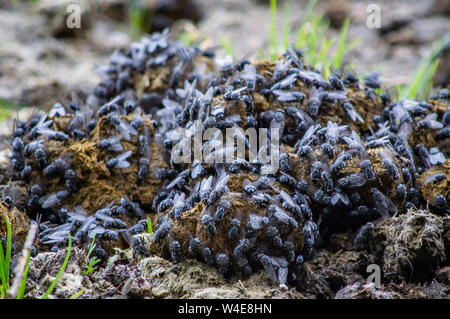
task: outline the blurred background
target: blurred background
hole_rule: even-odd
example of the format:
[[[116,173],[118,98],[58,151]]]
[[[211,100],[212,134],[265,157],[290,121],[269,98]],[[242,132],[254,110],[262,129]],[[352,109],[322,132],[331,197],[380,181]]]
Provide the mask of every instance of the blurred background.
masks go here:
[[[307,46],[306,53],[316,66],[324,66],[320,62],[340,54],[340,43],[343,36],[346,45],[342,61],[347,69],[364,76],[376,70],[385,80],[385,87],[400,91],[402,86],[407,86],[414,78],[425,76],[426,72],[419,73],[424,60],[435,69],[431,77],[435,86],[448,87],[450,67],[450,46],[448,42],[450,27],[450,0],[370,0],[320,0],[312,6],[309,0],[278,0],[276,12],[271,0],[136,0],[132,1],[114,0],[0,0],[0,135],[6,135],[12,129],[12,120],[16,118],[24,119],[36,108],[48,109],[56,102],[68,97],[74,91],[84,97],[100,79],[94,70],[98,67],[107,64],[109,55],[116,49],[128,47],[133,41],[150,32],[171,28],[173,37],[189,44],[196,44],[204,48],[215,48],[219,57],[229,53],[239,60],[245,57],[266,58],[282,52],[274,51],[274,41],[297,44],[301,47]],[[68,28],[66,23],[71,13],[68,9],[69,4],[76,4],[80,10],[80,28]],[[367,11],[370,4],[378,5],[381,28],[369,28],[366,21],[371,13]],[[440,64],[431,64],[438,57]]]

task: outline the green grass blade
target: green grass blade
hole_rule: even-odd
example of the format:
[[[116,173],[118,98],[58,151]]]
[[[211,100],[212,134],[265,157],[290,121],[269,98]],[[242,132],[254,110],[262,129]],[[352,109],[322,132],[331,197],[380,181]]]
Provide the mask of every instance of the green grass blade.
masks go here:
[[[9,278],[10,272],[9,274],[10,269],[11,251],[11,246],[12,248],[11,241],[12,233],[11,229],[11,225],[8,217],[5,214],[7,226],[7,244],[6,248],[5,265],[5,269],[7,288],[9,288]]]
[[[269,58],[272,60],[276,60],[278,57],[278,53],[279,53],[278,49],[277,28],[277,1],[275,0],[270,0],[271,23],[270,27],[269,48]]]
[[[334,44],[335,40],[336,39],[327,39],[325,36],[322,41],[321,48],[318,59],[318,62],[324,64],[328,61],[327,54],[331,46]]]
[[[298,48],[302,48],[306,46],[307,39],[308,33],[308,24],[303,24],[299,29],[298,34],[297,41],[294,45]]]
[[[138,0],[129,1],[128,8],[128,16],[130,27],[131,27],[132,35],[136,37],[140,37],[144,32],[150,32],[153,22],[155,11],[148,9],[143,1]]]
[[[94,235],[90,245],[89,248],[87,256],[87,258],[88,260],[92,252],[96,245],[95,244],[95,234],[96,236],[95,232]]]
[[[426,88],[431,86],[431,81],[438,66],[438,61],[437,63],[435,59],[437,55],[448,42],[450,39],[450,33],[448,33],[436,44],[434,45],[432,50],[428,57],[423,60],[419,65],[414,77],[413,81],[408,85],[400,87],[399,94],[399,99],[412,98],[416,98],[418,94],[422,92],[423,90],[427,91]]]
[[[265,60],[265,56],[264,52],[262,48],[260,48],[258,49],[259,57],[261,60]]]
[[[96,269],[93,267],[101,261],[95,257],[94,257],[90,259],[88,267],[91,271],[91,272]]]
[[[84,290],[80,290],[80,291],[76,293],[70,297],[68,298],[71,299],[76,299],[81,296],[84,292]]]
[[[152,234],[153,232],[152,227],[152,223],[150,219],[148,219],[147,222],[147,229],[149,234]]]
[[[6,293],[7,289],[6,280],[4,269],[5,265],[5,258],[3,248],[1,242],[0,245],[0,287],[0,291],[2,298],[6,298]]]
[[[232,55],[233,57],[233,48],[231,40],[227,37],[223,35],[220,35],[219,38],[219,40],[224,50],[227,55]]]
[[[6,294],[9,287],[9,273],[11,253],[11,225],[8,217],[5,214],[5,219],[7,227],[7,234],[6,253],[3,249],[3,247],[0,243],[0,271],[1,287],[0,291],[2,298],[6,298]]]
[[[184,31],[180,36],[178,40],[186,46],[191,46],[193,42],[193,40],[189,32],[188,31]]]
[[[144,10],[134,6],[130,9],[130,18],[131,27],[133,31],[135,34],[139,34],[142,32],[144,21],[145,12]]]
[[[313,16],[312,21],[312,31],[309,33],[307,41],[308,53],[308,61],[310,65],[314,67],[316,62],[316,52],[317,34],[318,20],[317,16]]]
[[[343,56],[345,52],[346,38],[347,40],[347,33],[350,21],[348,18],[346,18],[341,29],[339,40],[338,49],[335,60],[334,64],[334,68],[337,69],[341,68]]]
[[[51,293],[58,282],[61,276],[65,269],[69,259],[71,251],[72,243],[72,239],[70,234],[69,232],[69,237],[67,253],[64,261],[57,275],[54,280],[50,286],[47,290],[45,294],[42,298],[43,299],[47,299],[50,293]]]
[[[283,37],[283,52],[288,48],[289,44],[290,24],[290,7],[288,3],[284,6],[284,18]]]
[[[426,99],[432,86],[432,80],[436,72],[440,62],[437,58],[431,65],[428,69],[423,79],[423,80],[419,86],[418,91],[422,96],[422,98]]]
[[[29,268],[29,264],[31,253],[31,251],[28,252],[28,253],[25,270],[24,269],[24,274],[22,279],[18,290],[17,299],[23,299],[26,286],[27,276]]]
[[[331,62],[327,61],[324,64],[323,71],[323,75],[326,79],[327,78],[331,75]]]
[[[301,25],[307,24],[305,23],[310,20],[311,13],[312,13],[317,3],[317,0],[310,0],[307,5],[305,9],[305,11],[302,18]]]
[[[310,0],[307,5],[303,14],[301,22],[299,27],[296,44],[294,45],[298,48],[301,48],[305,46],[306,46],[306,44],[308,33],[308,24],[311,20],[311,15],[317,3],[317,0]]]
[[[413,80],[410,85],[401,90],[400,99],[401,100],[405,99],[406,98],[414,98],[416,95],[417,89],[424,73],[427,67],[427,62],[420,64],[418,69],[415,75]]]

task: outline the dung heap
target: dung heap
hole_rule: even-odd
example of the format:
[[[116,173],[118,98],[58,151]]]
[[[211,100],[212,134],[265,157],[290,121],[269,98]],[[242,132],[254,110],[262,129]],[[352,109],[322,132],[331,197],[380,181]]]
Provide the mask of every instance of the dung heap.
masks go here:
[[[165,31],[145,37],[125,51],[115,51],[103,71],[104,79],[85,101],[73,96],[71,101],[56,104],[47,114],[37,114],[28,121],[18,122],[11,139],[11,161],[5,177],[12,182],[2,190],[4,206],[40,221],[39,250],[64,248],[70,231],[78,245],[96,239],[95,254],[104,258],[114,246],[134,245],[143,255],[153,253],[177,262],[187,258],[196,258],[218,268],[225,276],[238,275],[246,276],[261,268],[278,284],[294,283],[305,258],[314,258],[314,248],[337,231],[350,228],[357,231],[354,245],[364,242],[373,220],[403,213],[410,208],[428,207],[434,214],[449,214],[449,163],[450,112],[448,91],[443,90],[427,101],[406,100],[393,102],[387,94],[378,95],[374,89],[381,87],[375,74],[360,84],[357,75],[335,73],[325,80],[318,71],[304,64],[301,50],[291,48],[276,62],[242,60],[234,63],[230,56],[216,64],[214,52],[184,45],[169,39],[169,33]],[[279,158],[279,170],[267,173],[267,165],[259,160],[235,159],[231,162],[215,163],[200,161],[179,164],[174,159],[174,148],[215,127],[225,137],[227,128],[246,129],[271,129],[266,138],[267,145],[275,145],[274,131],[279,133],[279,148],[259,147],[259,153],[268,151],[270,156]],[[151,219],[155,227],[152,242],[147,248],[135,234],[147,231],[147,219]],[[212,145],[221,145],[221,134],[212,134],[200,147],[204,150]],[[247,157],[251,151],[247,135],[242,134]],[[217,147],[213,153],[223,155],[228,149]]]

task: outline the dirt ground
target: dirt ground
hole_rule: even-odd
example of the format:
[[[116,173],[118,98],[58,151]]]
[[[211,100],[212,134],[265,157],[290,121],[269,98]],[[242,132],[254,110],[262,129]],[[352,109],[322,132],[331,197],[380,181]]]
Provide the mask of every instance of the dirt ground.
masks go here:
[[[68,0],[41,1],[34,5],[2,0],[0,4],[0,44],[0,98],[17,102],[23,105],[47,108],[73,91],[88,93],[99,79],[94,69],[107,63],[109,55],[116,49],[128,46],[134,40],[126,18],[118,19],[111,14],[115,4],[122,1],[94,1],[78,0],[84,10],[81,28],[71,35],[60,34]],[[449,5],[445,0],[410,1],[404,0],[375,2],[381,7],[381,29],[369,29],[366,24],[367,14],[366,7],[374,1],[350,0],[331,1],[318,1],[316,12],[325,14],[336,28],[329,28],[329,36],[337,36],[344,17],[351,17],[351,23],[348,34],[350,41],[356,40],[361,44],[345,57],[345,61],[351,61],[357,73],[364,74],[377,70],[388,80],[387,87],[405,83],[414,72],[420,60],[428,55],[434,42],[450,30]],[[203,17],[197,25],[199,32],[210,38],[211,47],[219,47],[221,35],[231,40],[236,58],[258,54],[258,50],[267,46],[270,23],[260,23],[271,19],[268,1],[210,0],[196,0]],[[293,27],[290,38],[293,42],[307,0],[291,1],[279,1],[278,19],[279,23],[278,32],[281,38],[283,13],[282,7],[287,3],[290,7],[290,20]],[[6,134],[7,126],[2,125],[0,135]],[[180,28],[181,21],[177,21],[174,31]]]
[[[411,210],[407,214],[384,221],[376,223],[370,236],[362,246],[356,248],[351,244],[354,236],[351,232],[335,234],[325,248],[319,249],[315,257],[304,264],[297,287],[286,289],[278,287],[266,277],[262,271],[255,273],[248,279],[237,278],[225,279],[217,270],[195,260],[189,259],[177,264],[159,257],[152,256],[135,247],[124,250],[116,248],[115,254],[90,275],[83,274],[83,267],[86,263],[85,252],[77,248],[72,251],[68,266],[58,283],[52,295],[53,298],[68,298],[81,290],[85,291],[79,298],[226,298],[327,299],[331,298],[342,299],[368,299],[449,298],[450,294],[449,278],[450,272],[448,265],[450,230],[450,217],[437,217],[428,212]],[[41,253],[35,258],[31,258],[26,297],[34,298],[42,296],[55,277],[67,251],[63,249],[56,253],[50,252]],[[366,281],[368,276],[367,266],[373,264],[380,266],[382,270],[381,287],[377,288],[374,283]],[[152,234],[137,235],[145,245],[149,245]]]

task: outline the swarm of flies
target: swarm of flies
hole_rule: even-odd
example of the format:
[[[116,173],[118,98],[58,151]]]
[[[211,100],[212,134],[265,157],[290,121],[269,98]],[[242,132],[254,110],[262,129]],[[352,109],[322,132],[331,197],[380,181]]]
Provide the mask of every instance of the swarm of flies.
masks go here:
[[[98,69],[103,79],[84,102],[74,94],[71,100],[58,103],[46,114],[37,113],[27,121],[17,121],[11,141],[10,179],[22,183],[28,193],[26,204],[20,203],[10,194],[2,194],[4,200],[40,222],[39,244],[42,250],[65,247],[69,232],[77,244],[88,243],[95,237],[98,255],[104,255],[102,242],[133,243],[133,235],[147,231],[146,220],[150,214],[158,214],[151,240],[161,248],[160,254],[176,263],[188,258],[196,258],[218,269],[225,276],[236,274],[247,276],[259,269],[264,269],[270,278],[281,285],[295,284],[304,260],[312,258],[323,239],[338,230],[351,228],[356,232],[355,245],[363,245],[373,221],[404,212],[410,208],[428,207],[437,214],[449,214],[450,191],[434,194],[433,202],[427,202],[422,193],[421,175],[446,164],[449,150],[450,124],[449,93],[444,90],[427,101],[404,100],[394,102],[385,92],[379,97],[374,89],[382,87],[383,80],[375,73],[366,77],[362,84],[354,74],[334,73],[327,78],[304,63],[302,50],[291,48],[273,65],[273,71],[268,71],[246,59],[235,61],[230,55],[219,61],[212,50],[205,51],[170,40],[168,30],[145,37],[127,50],[117,50],[111,55],[109,66]],[[92,213],[89,206],[72,205],[87,182],[75,154],[68,149],[87,142],[103,155],[104,177],[119,176],[134,168],[138,175],[131,182],[146,188],[150,180],[158,185],[151,204],[145,205],[128,195]],[[225,143],[222,137],[229,128],[236,128],[233,138],[241,140],[246,154],[253,154],[253,158],[235,158],[231,161],[215,161],[238,149]],[[138,81],[161,67],[169,73],[161,88],[138,91]],[[190,145],[202,151],[213,150],[201,160],[191,158],[190,162],[180,164],[173,156],[180,155],[177,147]],[[262,139],[267,145],[253,148],[245,131],[248,127],[270,131]],[[362,93],[378,114],[368,118],[353,95],[355,91]],[[427,175],[424,185],[438,185],[449,178],[448,170]],[[191,140],[211,128],[218,129],[198,147]],[[276,171],[268,170],[269,164],[260,159],[266,154],[279,160]],[[415,143],[417,135],[432,135],[433,141]],[[155,163],[152,143],[156,146],[164,166]],[[101,139],[93,143],[93,131],[107,129]],[[274,129],[280,134],[278,149],[269,147],[275,142]],[[341,116],[325,117],[330,110]],[[192,222],[193,215],[196,227],[185,226]],[[68,125],[61,125],[63,119],[69,119]],[[179,235],[184,226],[186,234]]]

